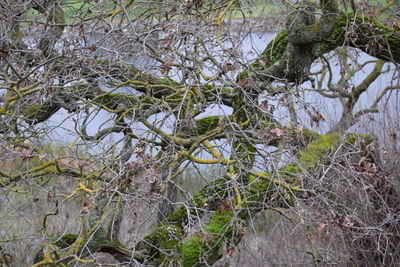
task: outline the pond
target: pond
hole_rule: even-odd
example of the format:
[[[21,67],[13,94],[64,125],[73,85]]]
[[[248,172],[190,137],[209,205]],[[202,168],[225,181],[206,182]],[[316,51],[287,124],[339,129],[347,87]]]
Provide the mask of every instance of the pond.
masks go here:
[[[297,104],[298,119],[301,125],[314,130],[322,134],[327,132],[340,118],[342,111],[342,107],[338,99],[332,99],[324,97],[315,92],[305,91],[302,96],[302,101]],[[384,113],[378,114],[366,115],[357,125],[353,127],[353,131],[371,132],[380,136],[386,134],[383,125],[387,118],[400,118],[400,99],[397,91],[393,91],[390,98],[385,98],[380,106],[381,110],[385,110]],[[62,140],[69,144],[77,138],[73,130],[76,128],[75,121],[83,121],[78,115],[69,114],[66,110],[62,109],[53,115],[46,126],[50,139],[57,140]],[[395,77],[395,65],[386,62],[387,72],[379,76],[377,80],[373,82],[368,91],[362,95],[355,109],[357,111],[369,107],[380,93],[382,89],[389,85],[399,85],[399,77]],[[243,56],[251,60],[257,58],[268,42],[274,38],[276,34],[268,32],[261,34],[249,34],[241,43],[241,48]],[[95,135],[99,129],[103,129],[112,125],[113,115],[103,110],[97,111],[92,109],[88,112],[92,113],[87,129],[89,135]],[[204,113],[199,115],[197,118],[213,115],[228,115],[232,113],[232,108],[222,105],[213,105],[206,108]],[[309,116],[304,111],[304,105],[312,105],[320,112],[325,119],[319,126],[311,125]],[[158,67],[158,62],[144,56],[134,58],[128,58],[124,59],[130,62],[141,68]],[[274,105],[277,109],[274,113],[277,119],[287,123],[289,122],[289,114],[287,108],[280,105],[277,99],[269,99],[269,103]],[[373,64],[368,64],[350,80],[357,85],[368,75],[373,68]],[[93,152],[104,150],[107,146],[122,138],[122,134],[112,134],[101,145],[93,147]],[[357,62],[351,62],[352,65],[361,64],[374,58],[362,52],[354,51],[350,52],[356,55]],[[133,122],[131,126],[135,133],[140,136],[146,134],[146,128],[140,123]],[[340,70],[338,64],[332,64],[333,78],[332,82],[336,83],[340,76],[339,74]],[[172,118],[163,128],[164,131],[171,132],[171,128],[174,123]],[[94,43],[98,43],[102,37],[98,35],[92,35],[88,38]],[[151,117],[150,121],[155,122],[163,118],[165,114],[158,114]],[[98,50],[99,55],[107,55],[107,46]],[[321,63],[315,63],[311,71],[318,71],[321,67]],[[311,82],[306,82],[301,86],[305,88],[311,88]],[[125,92],[131,89],[122,87],[118,89],[118,92]],[[101,88],[107,90],[111,90],[108,88]]]

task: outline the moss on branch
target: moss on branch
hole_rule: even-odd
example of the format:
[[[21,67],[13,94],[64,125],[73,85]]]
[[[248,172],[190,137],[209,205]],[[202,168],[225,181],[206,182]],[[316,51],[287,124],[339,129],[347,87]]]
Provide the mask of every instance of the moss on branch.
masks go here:
[[[216,211],[212,216],[207,224],[204,226],[203,231],[197,233],[182,244],[182,263],[184,267],[195,266],[208,266],[214,263],[222,256],[219,250],[223,242],[225,242],[231,238],[233,234],[234,225],[232,223],[234,220],[233,215],[234,215],[233,211],[226,211],[224,212]]]
[[[235,194],[229,180],[218,179],[198,192],[188,204],[180,208],[160,224],[152,234],[147,237],[136,248],[143,253],[150,256],[154,265],[161,265],[167,262],[175,261],[180,263],[184,266],[205,266],[213,263],[220,258],[220,247],[222,243],[237,242],[240,238],[235,231],[235,224],[246,224],[247,220],[264,207],[266,202],[270,200],[273,194],[279,191],[282,199],[275,200],[283,206],[294,205],[294,199],[297,192],[291,188],[292,184],[296,184],[296,177],[306,168],[308,173],[316,171],[319,164],[327,164],[330,158],[342,144],[347,145],[358,145],[361,139],[364,145],[371,143],[374,138],[370,135],[349,135],[344,137],[338,133],[334,133],[321,136],[304,147],[298,154],[298,160],[292,162],[280,169],[278,173],[268,173],[262,174],[270,179],[265,179],[259,175],[250,176],[248,184],[241,191],[245,203],[241,208],[221,211],[220,203],[227,197]],[[213,214],[202,230],[185,239],[184,230],[192,213],[201,217],[205,209]],[[273,179],[279,179],[279,183],[275,183]],[[304,192],[299,189],[299,193]]]

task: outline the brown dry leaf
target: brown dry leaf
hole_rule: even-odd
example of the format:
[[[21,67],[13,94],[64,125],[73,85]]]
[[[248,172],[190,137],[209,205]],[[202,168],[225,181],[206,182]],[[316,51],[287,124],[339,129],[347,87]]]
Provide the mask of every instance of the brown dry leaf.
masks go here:
[[[200,237],[200,240],[204,243],[211,243],[213,241],[213,237],[210,234],[206,233],[202,233]]]
[[[375,54],[375,53],[377,50],[378,46],[376,40],[373,39],[371,40],[365,45],[366,51],[367,51],[371,54]]]
[[[247,232],[245,227],[241,226],[239,226],[238,229],[238,235],[239,237],[243,237],[246,233]]]
[[[376,29],[372,23],[373,22],[369,22],[368,25],[369,30],[371,33],[375,33]]]
[[[97,46],[93,44],[93,45],[90,46],[90,50],[93,52],[95,52],[97,50]]]
[[[392,132],[388,134],[388,135],[390,139],[393,143],[397,142],[397,136],[395,132]]]
[[[309,191],[304,191],[303,194],[304,198],[306,198],[306,199],[311,197],[312,195],[313,194]]]
[[[245,78],[241,80],[240,79],[239,86],[243,88],[247,88],[253,85],[253,80],[250,78]]]
[[[222,200],[219,205],[218,209],[220,213],[222,213],[226,211],[233,210],[233,204],[231,199],[229,198],[225,198],[227,199]]]
[[[265,100],[260,104],[260,108],[264,111],[268,111],[268,106],[269,108],[268,102],[269,101]]]
[[[348,217],[345,217],[343,221],[343,225],[346,227],[352,227],[354,226],[354,222]]]
[[[399,30],[400,28],[400,23],[394,23],[393,28],[395,32]]]
[[[294,132],[296,133],[296,137],[297,139],[301,139],[303,135],[303,128],[299,127],[297,128],[295,128]]]
[[[186,226],[183,230],[182,238],[187,238],[189,233],[189,228],[187,227]]]
[[[341,227],[344,219],[342,216],[337,215],[333,218],[332,225],[337,228]]]
[[[365,147],[365,151],[368,153],[375,150],[375,143],[371,143],[369,144]]]
[[[91,208],[94,198],[91,196],[90,196],[86,198],[83,204],[84,208],[85,207]]]
[[[377,165],[374,163],[369,163],[365,164],[365,171],[369,173],[377,173],[378,169]]]
[[[21,152],[21,156],[23,160],[27,160],[33,157],[33,150],[31,149],[22,149]]]
[[[281,97],[279,100],[279,105],[283,107],[289,106],[288,105],[286,101],[285,97]]]
[[[284,133],[285,132],[281,129],[279,128],[275,128],[271,130],[270,133],[273,134],[278,137],[282,137]]]
[[[168,73],[170,70],[173,63],[171,59],[167,59],[160,67],[164,75],[168,74]]]
[[[317,234],[321,235],[323,231],[324,231],[327,225],[326,223],[321,223],[317,228],[316,230]]]
[[[315,112],[317,113],[311,116],[311,126],[315,125],[314,124],[318,127],[320,126],[320,122],[323,121],[325,121],[325,119],[319,112]]]
[[[354,43],[358,40],[358,36],[357,33],[353,30],[348,31],[346,32],[346,36],[349,38],[352,43]]]
[[[134,226],[137,222],[137,213],[135,212],[133,212],[132,217],[132,223]]]
[[[165,45],[164,43],[163,49],[168,50],[170,49],[174,42],[174,35],[170,34],[165,38]]]
[[[236,69],[236,68],[233,63],[229,62],[224,62],[222,65],[222,70],[227,71],[232,71]]]
[[[47,194],[47,204],[50,204],[53,200],[53,196],[51,192],[49,191]]]
[[[83,216],[89,213],[90,209],[89,207],[84,207],[81,211],[80,216]]]
[[[164,29],[166,32],[170,32],[174,30],[174,29],[177,24],[178,23],[174,21],[170,21],[172,22],[169,22],[164,25]]]

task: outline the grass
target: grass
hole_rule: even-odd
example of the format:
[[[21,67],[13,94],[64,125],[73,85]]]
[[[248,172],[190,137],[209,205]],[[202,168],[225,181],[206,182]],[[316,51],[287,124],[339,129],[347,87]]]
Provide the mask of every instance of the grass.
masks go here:
[[[99,12],[106,13],[111,12],[120,7],[112,1],[105,5],[99,7],[95,3],[76,0],[63,0],[62,5],[66,13],[69,22],[71,22],[72,18],[77,15],[84,16],[92,16]],[[266,0],[255,0],[248,3],[244,3],[241,7],[242,11],[238,10],[234,10],[231,14],[231,18],[241,18],[243,14],[247,17],[270,16],[274,16],[278,14],[282,11],[282,5],[278,4],[266,3]],[[134,18],[148,9],[149,9],[150,5],[139,1],[138,4],[133,3],[127,10],[131,18]],[[41,14],[35,10],[31,10],[28,17],[41,16]],[[167,7],[164,7],[167,12]],[[152,3],[154,4],[154,0]]]
[[[101,6],[93,1],[67,0],[63,0],[62,5],[66,13],[69,24],[73,19],[73,17],[79,15],[79,17],[93,17],[96,15],[106,14],[121,7],[113,1],[109,1]],[[247,17],[272,16],[276,16],[282,13],[284,6],[283,4],[275,4],[271,1],[263,0],[253,0],[251,1],[247,1],[241,2],[241,10],[237,9],[233,10],[230,17],[235,19],[242,18],[243,14]],[[135,18],[147,10],[154,10],[155,1],[149,1],[149,3],[145,3],[145,1],[135,1],[127,10],[131,18]],[[367,2],[367,9],[374,10],[387,2],[384,0],[372,0]],[[396,11],[396,5],[394,5],[384,12],[383,17],[386,17]],[[29,18],[37,17],[39,16],[44,16],[35,10],[31,10],[27,13]],[[160,7],[160,10],[168,10],[168,6]],[[120,2],[125,3],[125,0]],[[116,19],[114,20],[119,20],[120,18]]]

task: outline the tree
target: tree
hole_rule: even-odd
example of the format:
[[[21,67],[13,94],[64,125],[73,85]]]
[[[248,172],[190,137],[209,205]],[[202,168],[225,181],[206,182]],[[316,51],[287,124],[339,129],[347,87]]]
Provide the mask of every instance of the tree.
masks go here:
[[[365,115],[381,111],[379,103],[399,89],[398,76],[380,91],[369,107],[356,111],[361,96],[382,73],[391,72],[398,75],[400,33],[396,1],[377,1],[373,3],[331,0],[286,2],[276,16],[262,19],[251,14],[262,9],[272,12],[272,6],[260,1],[168,1],[43,1],[19,1],[1,2],[1,84],[0,133],[3,164],[0,170],[0,181],[6,212],[18,210],[14,204],[29,200],[28,211],[38,209],[38,215],[24,217],[32,226],[24,233],[2,232],[2,263],[12,264],[12,246],[21,245],[31,237],[35,242],[34,266],[85,264],[99,260],[98,252],[108,253],[122,264],[168,266],[204,266],[223,262],[222,255],[231,255],[251,225],[254,216],[263,210],[278,212],[303,227],[310,258],[315,265],[336,264],[357,264],[394,265],[399,259],[399,195],[392,176],[387,175],[377,147],[377,136],[352,132],[351,128]],[[303,99],[307,90],[341,102],[342,116],[324,135],[315,130],[325,119],[321,111]],[[253,35],[255,26],[270,23],[272,19],[280,32],[251,60],[243,53],[242,42]],[[201,179],[205,169],[202,165],[217,165],[221,170],[193,195],[177,181],[189,168],[201,171],[190,179]],[[130,234],[123,225],[139,222],[144,215],[157,224],[141,234]],[[333,239],[337,247],[326,253],[317,236],[332,238],[332,231],[343,239]],[[357,59],[350,61],[356,51],[363,51],[376,59],[357,64]],[[360,83],[354,82],[353,77],[372,63],[374,67]],[[131,246],[121,241],[121,236],[140,236]],[[274,110],[276,103],[289,114],[284,120]],[[394,131],[389,133],[395,152],[399,144]],[[311,128],[300,119],[301,111],[310,118]],[[332,65],[336,60],[341,65],[338,75]],[[346,250],[350,251],[344,257],[331,259]],[[209,114],[209,109],[219,107],[220,111]],[[311,67],[317,63],[319,69],[314,72]],[[178,193],[184,196],[184,201],[178,201]]]

